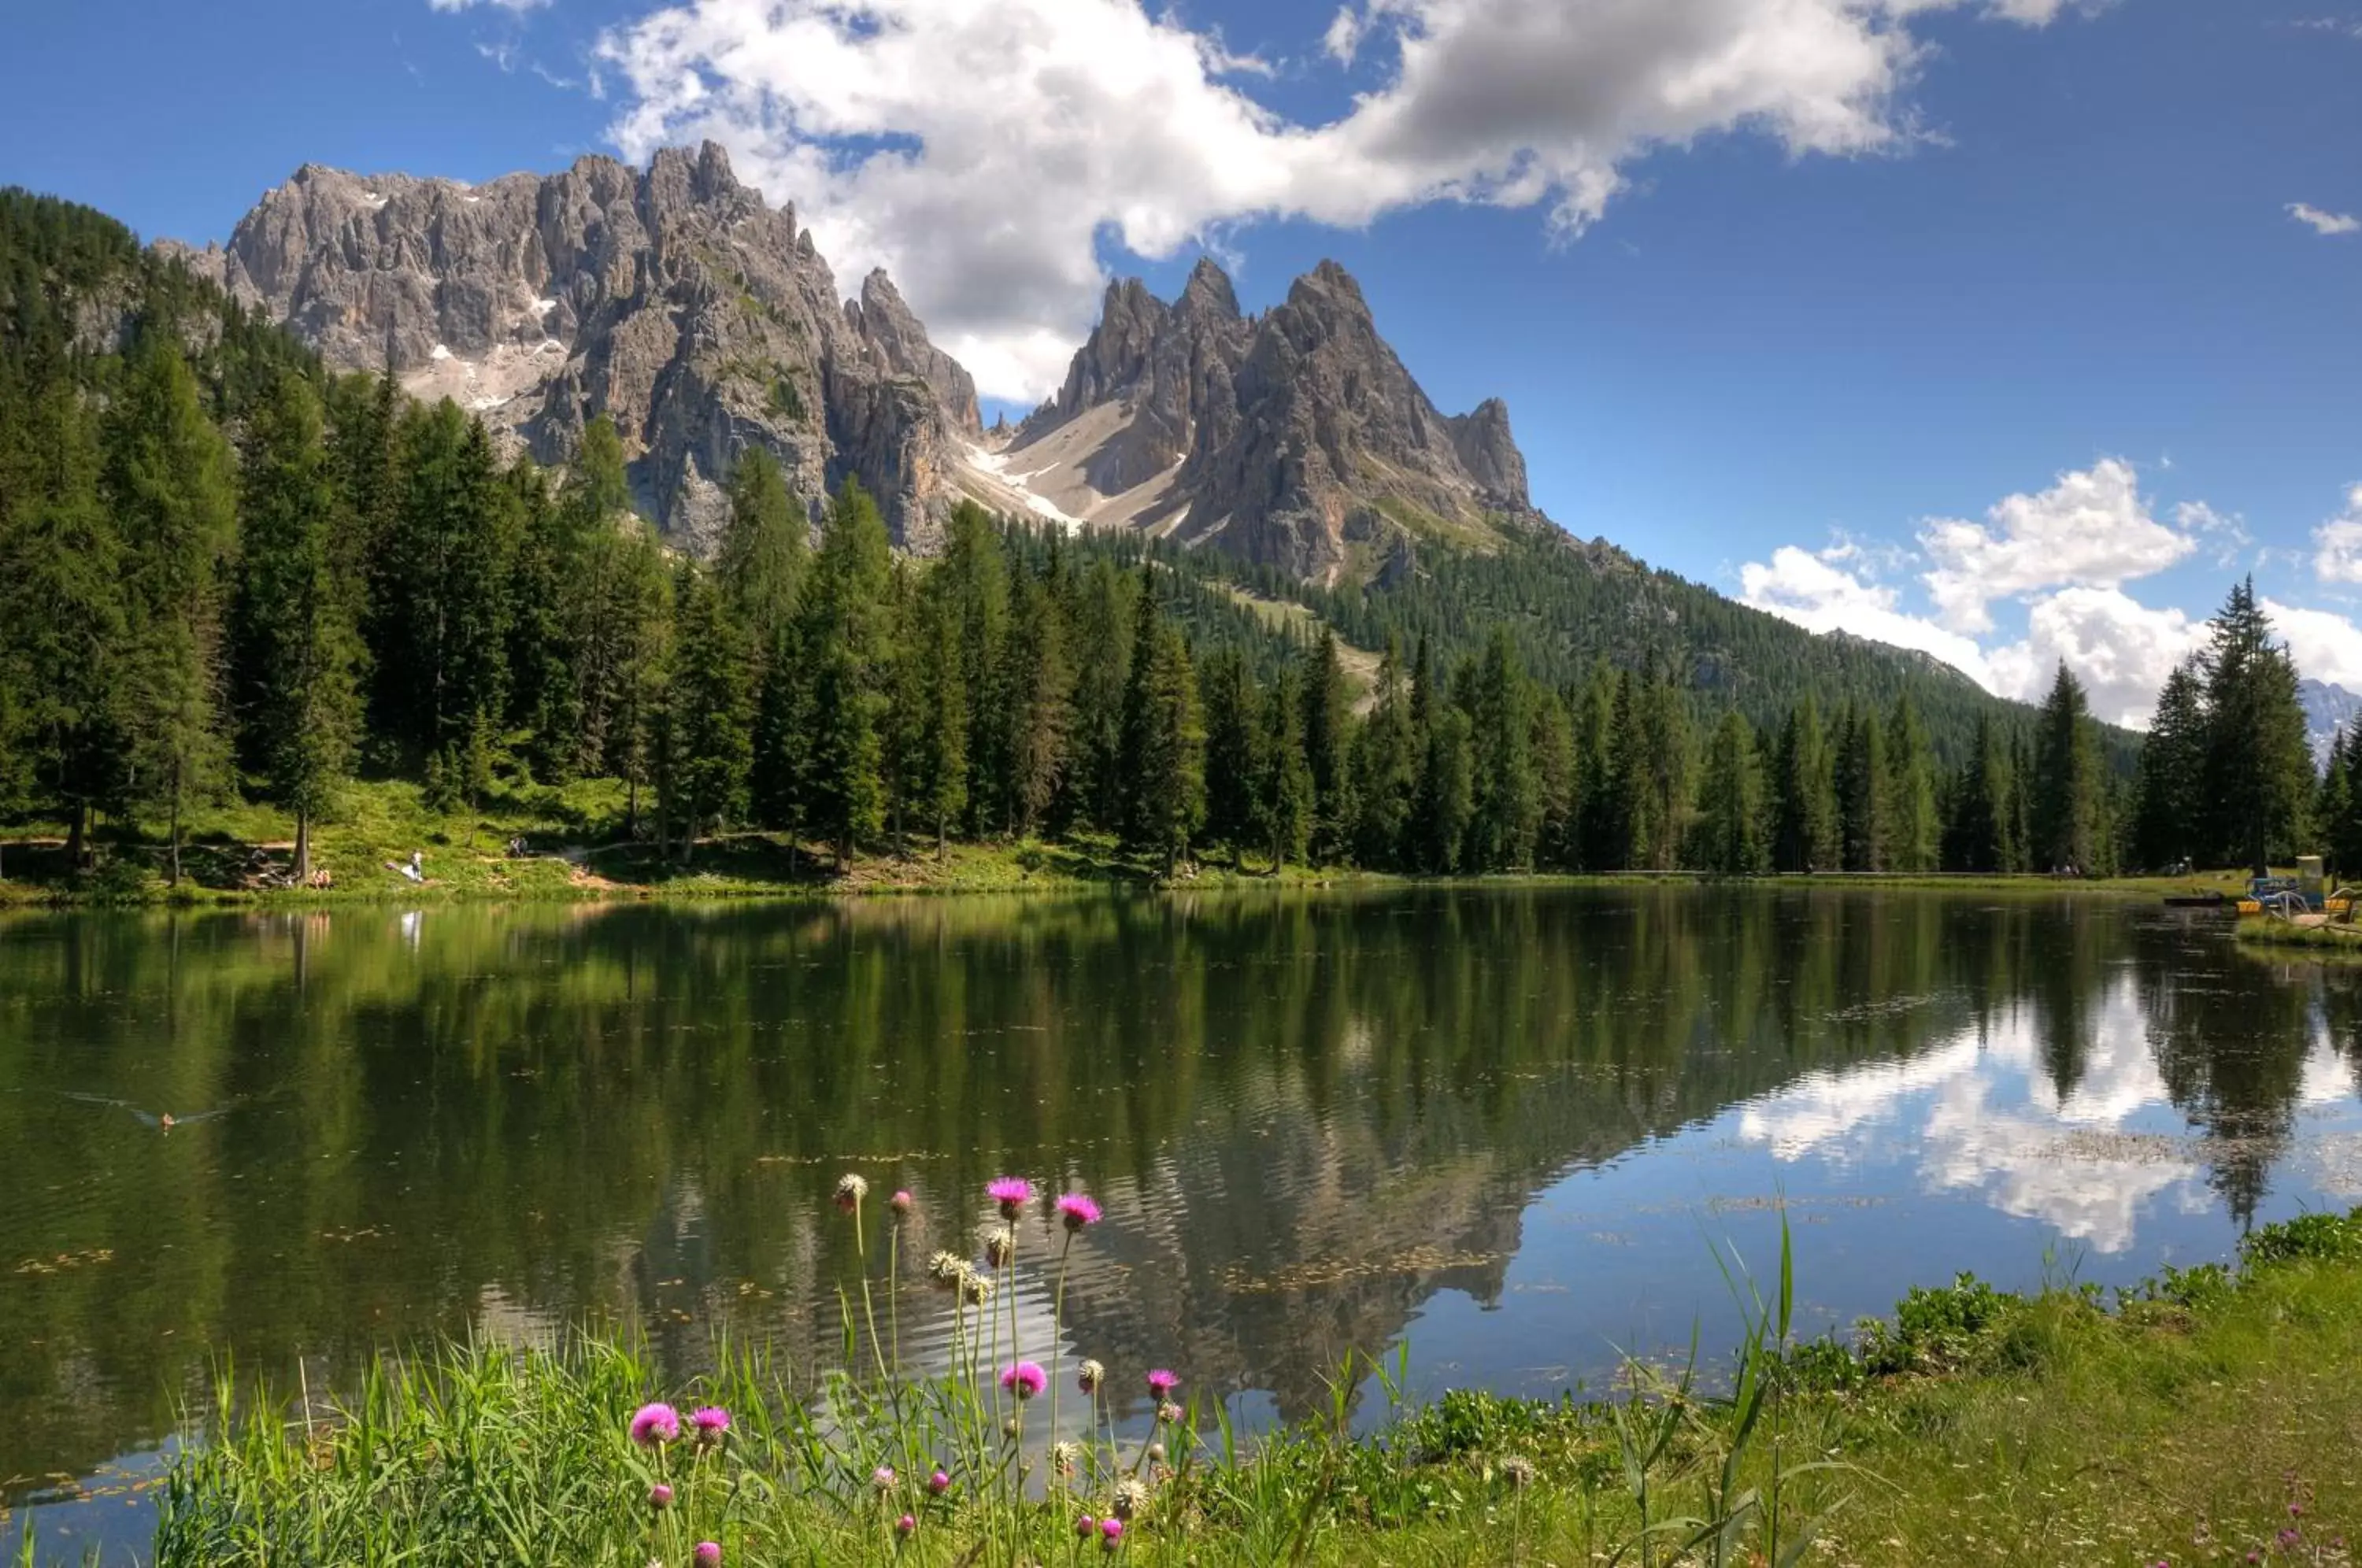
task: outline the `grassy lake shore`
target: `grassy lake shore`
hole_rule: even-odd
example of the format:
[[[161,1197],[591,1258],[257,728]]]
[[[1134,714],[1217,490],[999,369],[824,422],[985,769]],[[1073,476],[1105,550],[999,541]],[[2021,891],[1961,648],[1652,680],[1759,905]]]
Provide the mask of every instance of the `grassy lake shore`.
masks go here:
[[[1102,836],[935,846],[912,834],[902,854],[866,855],[840,874],[823,847],[769,834],[737,834],[701,842],[688,865],[622,833],[629,809],[621,785],[605,779],[494,801],[485,812],[445,816],[426,810],[414,785],[396,782],[351,786],[338,821],[315,828],[313,859],[331,878],[325,889],[281,886],[293,862],[290,823],[273,810],[254,806],[220,807],[193,817],[183,839],[182,885],[166,884],[167,848],[155,834],[109,823],[94,840],[103,850],[98,869],[75,874],[68,865],[61,825],[0,831],[0,906],[141,904],[296,906],[431,900],[763,899],[1125,889],[1465,885],[1582,886],[1706,880],[1694,872],[1418,878],[1344,867],[1290,865],[1275,876],[1259,857],[1209,856],[1170,880]],[[2231,872],[2169,878],[2068,879],[2047,877],[1834,873],[1753,879],[1764,885],[1933,888],[2019,893],[2093,893],[2136,896],[2239,891],[2245,878]],[[414,882],[394,868],[420,854],[426,881]],[[510,841],[524,840],[525,854],[509,855]]]
[[[1632,1366],[1611,1398],[1540,1403],[1454,1394],[1352,1436],[1344,1408],[1250,1445],[1201,1408],[1166,1428],[1162,1460],[1139,1437],[1092,1446],[1069,1492],[1048,1503],[980,1485],[940,1430],[922,1433],[903,1397],[854,1379],[793,1386],[744,1357],[707,1385],[665,1389],[633,1352],[600,1339],[517,1357],[478,1347],[379,1364],[350,1410],[280,1408],[225,1428],[180,1460],[164,1492],[158,1568],[299,1562],[690,1564],[692,1541],[713,1540],[723,1564],[1113,1562],[1216,1564],[1741,1563],[2346,1563],[2362,1520],[2362,1218],[2317,1215],[2254,1232],[2235,1271],[2204,1265],[2103,1299],[2095,1288],[2003,1295],[1969,1278],[1910,1294],[1893,1315],[1841,1342],[1783,1346],[1774,1330],[1782,1289],[1721,1394]],[[735,1424],[712,1449],[635,1450],[624,1429],[639,1401],[666,1395],[729,1406]],[[1138,1474],[1119,1543],[1076,1534],[1076,1514],[1106,1515],[1117,1482]],[[679,1489],[662,1514],[647,1506],[657,1478]],[[925,1480],[938,1458],[961,1478],[939,1491]]]

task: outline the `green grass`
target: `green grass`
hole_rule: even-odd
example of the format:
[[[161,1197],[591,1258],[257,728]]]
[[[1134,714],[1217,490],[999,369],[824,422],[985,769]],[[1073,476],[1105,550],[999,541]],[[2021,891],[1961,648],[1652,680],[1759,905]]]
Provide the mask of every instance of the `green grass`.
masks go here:
[[[2009,1296],[1968,1278],[1918,1292],[1849,1342],[1787,1342],[1787,1260],[1768,1299],[1740,1281],[1752,1326],[1731,1386],[1711,1396],[1686,1374],[1628,1366],[1613,1399],[1540,1403],[1461,1393],[1396,1413],[1374,1435],[1351,1436],[1344,1388],[1372,1371],[1382,1393],[1397,1383],[1366,1363],[1339,1377],[1336,1406],[1320,1419],[1251,1442],[1202,1407],[1153,1436],[1117,1441],[1097,1421],[1071,1479],[1020,1481],[991,1380],[896,1378],[870,1326],[897,1309],[882,1277],[847,1282],[844,1366],[806,1380],[725,1346],[719,1375],[692,1387],[666,1388],[636,1353],[596,1337],[524,1354],[477,1345],[380,1362],[350,1404],[255,1403],[177,1462],[164,1496],[158,1568],[324,1562],[687,1564],[695,1540],[721,1542],[727,1564],[1060,1564],[1122,1557],[1154,1564],[1783,1564],[2348,1562],[2346,1536],[2362,1522],[2362,1210],[2355,1217],[2316,1216],[2256,1232],[2237,1270],[2202,1266],[2104,1301],[2095,1288]],[[644,1452],[624,1436],[632,1410],[657,1396],[728,1406],[735,1422],[723,1444]],[[1076,1540],[1076,1515],[1105,1516],[1118,1482],[1143,1481],[1119,1553]],[[968,1360],[985,1368],[982,1320],[1000,1332],[999,1301],[969,1320]],[[646,1502],[658,1479],[679,1494],[661,1514]],[[939,1497],[922,1480],[940,1463],[955,1481]]]
[[[2298,951],[2324,956],[2351,955],[2362,958],[2362,929],[2350,924],[2300,925],[2281,919],[2252,916],[2240,919],[2236,930],[2237,941],[2247,946],[2276,951]]]
[[[954,893],[1143,889],[1163,886],[1162,868],[1127,857],[1109,836],[1085,834],[1059,842],[952,843],[940,857],[924,834],[911,834],[901,853],[866,854],[839,875],[823,848],[766,834],[732,834],[702,842],[689,867],[659,857],[652,845],[629,841],[626,788],[612,778],[495,789],[478,812],[434,813],[409,781],[370,781],[348,787],[335,819],[315,827],[315,860],[334,880],[327,891],[270,886],[292,864],[292,821],[270,804],[234,801],[193,812],[184,833],[182,886],[167,888],[163,841],[154,823],[104,823],[94,836],[101,862],[95,873],[69,873],[61,824],[38,823],[0,829],[0,904],[50,902],[320,903],[370,900],[811,897],[868,893]],[[1258,856],[1240,862],[1218,849],[1187,869],[1178,882],[1192,888],[1422,885],[1609,886],[1704,879],[1690,872],[1418,878],[1340,867],[1289,867],[1275,878]],[[1839,875],[1760,878],[1774,885],[1907,888],[2145,896],[2245,889],[2245,876],[2225,872],[2179,878],[2062,880],[2042,877]],[[414,850],[423,853],[428,884],[414,885],[387,864],[406,863]],[[528,856],[511,859],[504,846],[522,836]]]

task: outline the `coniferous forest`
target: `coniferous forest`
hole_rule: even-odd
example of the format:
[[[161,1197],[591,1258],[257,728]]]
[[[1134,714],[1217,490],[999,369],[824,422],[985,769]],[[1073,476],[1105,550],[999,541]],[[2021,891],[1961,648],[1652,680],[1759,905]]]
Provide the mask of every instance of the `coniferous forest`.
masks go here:
[[[952,841],[1095,835],[1161,875],[1211,856],[1257,868],[1308,863],[1434,874],[1536,870],[2008,872],[2258,864],[2325,840],[2343,865],[2362,865],[2362,739],[2343,739],[2323,781],[2312,766],[2291,666],[2246,585],[2232,591],[2207,647],[2169,683],[2145,749],[2096,723],[2070,669],[2032,713],[1845,639],[1810,639],[1663,574],[1611,571],[1549,544],[1435,559],[1400,582],[1316,591],[1131,535],[1050,532],[960,507],[938,560],[898,558],[877,506],[850,480],[825,499],[793,495],[767,454],[750,451],[733,475],[728,525],[710,563],[671,553],[634,512],[624,441],[600,420],[562,477],[503,456],[467,412],[408,401],[389,378],[341,377],[87,208],[7,192],[0,204],[0,823],[61,823],[71,866],[91,860],[96,823],[135,824],[176,882],[188,815],[226,797],[269,801],[292,820],[294,876],[310,875],[312,834],[354,779],[412,779],[435,809],[469,809],[523,782],[622,781],[621,832],[690,865],[701,839],[745,829],[783,834],[840,867],[872,853],[925,854]],[[1607,597],[1624,576],[1717,635],[1717,656],[1614,639]]]

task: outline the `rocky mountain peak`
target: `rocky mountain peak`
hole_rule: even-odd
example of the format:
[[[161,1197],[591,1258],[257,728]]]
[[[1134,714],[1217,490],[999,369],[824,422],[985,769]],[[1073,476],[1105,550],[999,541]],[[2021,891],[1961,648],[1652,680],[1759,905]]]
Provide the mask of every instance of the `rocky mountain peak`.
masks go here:
[[[955,491],[964,438],[981,433],[973,379],[937,348],[883,273],[872,277],[849,306],[791,207],[775,211],[735,176],[725,150],[711,143],[660,150],[644,171],[593,155],[554,175],[513,174],[479,185],[306,166],[259,201],[222,250],[186,254],[237,296],[289,326],[338,369],[373,370],[389,362],[414,395],[453,398],[543,462],[567,461],[589,419],[608,415],[623,435],[642,504],[686,547],[702,551],[717,539],[729,471],[748,446],[771,448],[800,493],[815,502],[850,473],[875,492],[904,543],[927,548]]]
[[[980,407],[973,378],[955,359],[934,347],[884,269],[874,269],[864,280],[859,299],[845,305],[848,323],[877,352],[889,374],[913,377],[923,382],[959,431],[971,437],[982,435]]]
[[[1511,434],[1507,405],[1498,397],[1485,399],[1471,414],[1446,418],[1453,448],[1463,469],[1479,486],[1518,511],[1529,507],[1527,476],[1524,461]]]
[[[1098,326],[1075,358],[1059,395],[1026,421],[1008,447],[1005,467],[1025,472],[1030,491],[1058,515],[1162,529],[1308,577],[1330,580],[1397,568],[1419,540],[1481,547],[1502,527],[1533,523],[1523,462],[1498,399],[1450,419],[1438,412],[1380,335],[1358,282],[1331,259],[1294,282],[1284,303],[1257,319],[1242,317],[1230,280],[1210,259],[1199,260],[1175,303],[1164,306],[1135,279],[1109,285]]]
[[[1236,319],[1242,315],[1231,281],[1224,271],[1209,257],[1201,257],[1195,265],[1174,308],[1180,312],[1225,319]]]

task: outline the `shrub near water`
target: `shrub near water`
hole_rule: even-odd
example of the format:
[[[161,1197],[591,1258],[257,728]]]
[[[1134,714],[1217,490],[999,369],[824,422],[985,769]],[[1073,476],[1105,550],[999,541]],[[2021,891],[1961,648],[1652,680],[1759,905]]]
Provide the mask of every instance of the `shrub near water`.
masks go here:
[[[844,1288],[846,1368],[800,1392],[745,1354],[671,1404],[632,1353],[587,1338],[546,1353],[458,1348],[421,1364],[381,1364],[332,1419],[257,1410],[182,1457],[171,1475],[157,1543],[160,1566],[324,1563],[802,1564],[1361,1563],[1757,1564],[2345,1562],[2362,1467],[2350,1390],[2362,1369],[2362,1218],[2315,1216],[2255,1232],[2235,1273],[2207,1264],[2121,1294],[2110,1311],[2093,1288],[2012,1296],[1969,1278],[1919,1292],[1852,1342],[1788,1343],[1789,1263],[1769,1303],[1738,1277],[1749,1324],[1727,1391],[1708,1397],[1690,1373],[1627,1364],[1614,1400],[1539,1402],[1459,1392],[1352,1436],[1350,1364],[1323,1418],[1244,1444],[1219,1417],[1202,1430],[1164,1374],[1141,1383],[1161,1406],[1146,1435],[1120,1442],[1105,1417],[1106,1369],[1019,1342],[1009,1303],[1020,1266],[1043,1266],[1061,1300],[1068,1240],[1098,1215],[1079,1203],[1042,1213],[1029,1187],[995,1187],[1003,1220],[987,1234],[985,1265],[939,1253],[924,1275],[957,1305],[954,1371],[938,1378],[903,1376],[895,1354],[902,1193],[890,1205],[882,1300],[866,1269]],[[866,1185],[849,1181],[838,1198],[860,1226]],[[1396,1399],[1400,1366],[1359,1368]],[[1063,1394],[1076,1420],[1052,1428],[1045,1401]]]

